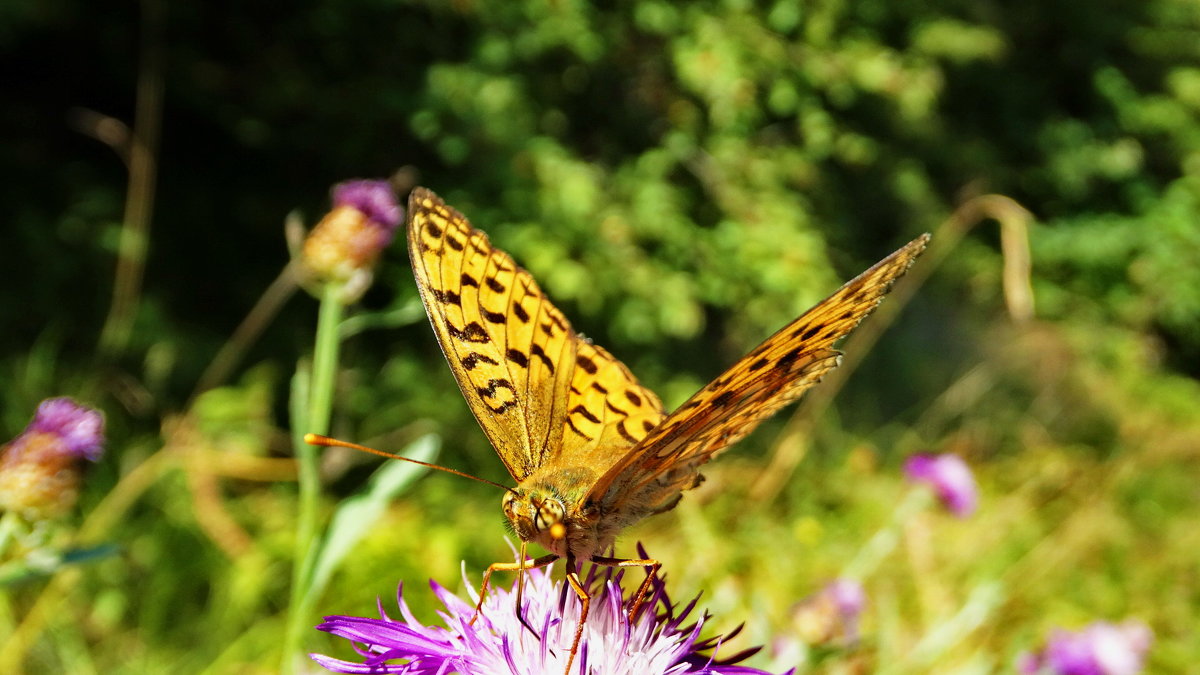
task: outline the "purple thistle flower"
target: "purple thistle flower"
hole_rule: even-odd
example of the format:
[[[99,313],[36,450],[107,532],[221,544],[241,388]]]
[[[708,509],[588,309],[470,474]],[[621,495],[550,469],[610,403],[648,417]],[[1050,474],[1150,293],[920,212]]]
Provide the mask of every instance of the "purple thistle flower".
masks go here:
[[[77,403],[72,398],[60,397],[45,400],[39,405],[33,419],[26,429],[24,433],[49,433],[57,436],[62,444],[64,452],[96,462],[102,456],[104,439],[103,432],[104,422],[101,414],[95,410]]]
[[[537,673],[563,673],[579,616],[580,602],[563,582],[554,582],[548,569],[528,570],[523,598],[523,616],[538,636],[524,628],[515,614],[516,581],[511,589],[492,589],[474,626],[469,623],[474,615],[474,604],[456,596],[431,580],[433,591],[446,608],[438,613],[446,627],[421,625],[402,598],[402,585],[396,596],[401,619],[390,618],[380,604],[380,619],[330,615],[317,629],[352,640],[363,662],[346,661],[318,654],[309,655],[323,667],[339,673],[402,673],[411,675]],[[702,626],[709,617],[706,613],[688,625],[684,625],[698,598],[677,613],[667,597],[663,580],[656,580],[636,621],[630,624],[622,597],[621,574],[598,577],[594,566],[584,583],[589,589],[602,582],[599,593],[593,593],[590,611],[572,671],[599,675],[694,674],[721,675],[768,675],[763,671],[733,664],[759,651],[754,648],[720,661],[702,651],[716,650],[728,636],[699,639]]]
[[[381,251],[391,242],[404,214],[389,183],[381,180],[356,180],[338,184],[332,190],[334,208],[310,231],[303,248],[303,259],[306,266],[319,280],[346,283],[369,271]]]
[[[398,204],[393,190],[387,181],[377,180],[354,180],[336,184],[332,191],[332,200],[335,207],[350,206],[363,213],[370,222],[389,233],[387,244],[404,217],[404,209]]]
[[[978,502],[978,489],[970,468],[961,458],[953,454],[948,453],[939,455],[920,454],[910,457],[905,463],[904,469],[908,479],[914,483],[925,484],[932,488],[946,508],[959,517],[967,517],[976,510]]]
[[[857,641],[859,634],[858,620],[867,603],[867,596],[861,584],[854,580],[841,578],[830,582],[817,592],[800,602],[795,611],[794,618],[800,633],[809,644],[849,644]]]
[[[80,479],[79,459],[98,460],[103,452],[103,417],[99,412],[67,398],[54,398],[43,401],[39,406],[33,419],[23,432],[0,450],[0,508],[17,512],[34,521],[60,515],[70,509],[76,501]]]
[[[1095,622],[1076,632],[1056,630],[1040,653],[1022,655],[1019,665],[1020,672],[1026,675],[1134,675],[1142,670],[1144,656],[1154,637],[1147,625],[1135,620],[1128,620],[1119,625],[1101,621]]]

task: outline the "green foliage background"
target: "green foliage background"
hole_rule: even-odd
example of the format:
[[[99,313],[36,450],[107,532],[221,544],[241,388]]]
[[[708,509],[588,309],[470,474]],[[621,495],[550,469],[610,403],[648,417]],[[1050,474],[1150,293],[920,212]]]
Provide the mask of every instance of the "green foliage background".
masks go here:
[[[904,489],[897,466],[912,451],[959,452],[975,467],[985,495],[979,515],[959,523],[930,512],[903,526],[904,543],[867,585],[872,597],[865,662],[879,672],[1005,672],[1052,627],[1136,615],[1154,628],[1153,672],[1196,672],[1200,477],[1200,9],[1185,0],[1080,3],[839,0],[812,2],[381,1],[127,4],[16,0],[0,8],[0,60],[7,103],[0,107],[0,191],[10,272],[0,304],[3,429],[11,438],[43,397],[69,393],[107,410],[110,454],[90,475],[80,519],[129,485],[126,479],[165,445],[171,459],[97,538],[120,545],[121,556],[89,566],[59,597],[24,666],[30,672],[271,672],[288,588],[294,486],[264,469],[214,476],[212,453],[286,458],[287,375],[310,349],[316,304],[298,295],[270,324],[228,386],[193,401],[195,382],[250,307],[287,263],[283,216],[298,207],[311,224],[327,206],[327,187],[348,177],[392,175],[436,190],[529,269],[580,330],[611,350],[674,406],[757,342],[894,248],[923,231],[939,232],[956,208],[982,194],[1003,193],[1028,209],[1035,318],[1015,322],[1004,309],[1001,243],[991,220],[926,258],[931,276],[825,413],[805,427],[775,420],[710,469],[707,487],[626,535],[664,560],[678,598],[703,590],[721,631],[747,620],[754,644],[791,634],[791,605],[834,574],[886,520]],[[338,435],[394,447],[432,428],[445,438],[440,462],[499,481],[507,478],[462,402],[425,321],[395,321],[417,298],[402,246],[389,249],[357,313],[383,323],[346,341],[334,426]],[[403,579],[418,607],[425,577],[452,585],[465,558],[469,575],[508,555],[494,492],[429,475],[399,501],[335,580],[321,611],[366,614]],[[100,350],[130,174],[113,150],[81,131],[91,111],[133,124],[139,65],[158,45],[163,62],[162,129],[144,286],[129,343]],[[809,452],[783,489],[767,500],[751,492],[765,463],[800,438]],[[368,471],[361,461],[331,454],[328,505],[355,490]],[[4,630],[13,629],[48,587],[46,579],[9,588]],[[341,650],[314,633],[311,649]],[[811,669],[839,673],[837,660]]]

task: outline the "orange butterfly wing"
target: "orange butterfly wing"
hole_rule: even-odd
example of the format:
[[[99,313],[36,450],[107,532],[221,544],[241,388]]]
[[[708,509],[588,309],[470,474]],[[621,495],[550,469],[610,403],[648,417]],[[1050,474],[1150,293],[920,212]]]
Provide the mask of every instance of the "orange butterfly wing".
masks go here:
[[[470,408],[514,480],[521,481],[551,460],[587,465],[602,474],[665,415],[657,396],[640,385],[626,367],[601,348],[575,333],[561,312],[546,298],[530,274],[497,248],[461,214],[425,188],[415,188],[408,199],[408,240],[410,257],[420,293],[442,349]]]
[[[576,366],[570,387],[561,458],[564,463],[589,467],[601,475],[628,450],[659,425],[665,416],[661,402],[655,393],[640,385],[628,368],[605,350],[581,337],[576,346]]]
[[[838,291],[769,338],[706,387],[701,389],[621,458],[595,483],[589,499],[619,517],[622,511],[641,509],[647,504],[658,504],[660,509],[673,505],[676,494],[697,484],[699,467],[721,450],[741,439],[783,406],[799,397],[838,364],[840,353],[832,348],[878,306],[895,280],[902,276],[926,247],[929,234],[917,238],[841,287]]]

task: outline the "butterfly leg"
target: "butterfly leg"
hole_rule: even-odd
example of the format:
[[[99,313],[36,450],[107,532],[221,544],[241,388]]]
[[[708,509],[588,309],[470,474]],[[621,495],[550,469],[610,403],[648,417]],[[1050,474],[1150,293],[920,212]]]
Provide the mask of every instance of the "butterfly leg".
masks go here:
[[[564,675],[570,675],[571,667],[579,646],[582,634],[589,611],[590,605],[590,595],[579,578],[574,557],[568,554],[567,559],[567,570],[566,579],[581,601],[580,617],[576,627],[573,640]]]
[[[631,625],[637,616],[653,583],[661,566],[661,562],[655,559],[623,559],[600,556],[593,556],[592,562],[600,565],[623,568],[630,567],[643,567],[647,575],[632,599],[628,617]]]
[[[484,574],[475,611],[468,625],[473,625],[480,615],[485,598],[489,587],[491,574],[496,571],[516,571],[520,573],[525,570],[541,568],[554,562],[560,557],[555,554],[550,554],[539,558],[530,560],[523,558],[517,563],[494,563],[489,566]],[[526,622],[521,611],[519,597],[515,607],[516,615],[523,626],[537,637],[537,633]]]

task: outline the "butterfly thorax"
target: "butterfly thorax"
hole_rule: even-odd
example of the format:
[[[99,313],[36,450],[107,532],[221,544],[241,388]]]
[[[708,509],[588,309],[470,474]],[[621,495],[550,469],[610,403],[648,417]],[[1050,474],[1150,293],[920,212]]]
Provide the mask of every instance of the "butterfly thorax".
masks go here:
[[[605,542],[597,530],[598,512],[586,504],[586,497],[595,477],[594,472],[585,467],[552,468],[543,467],[525,480],[515,489],[505,494],[503,501],[503,510],[517,535],[524,541],[536,543],[557,555],[565,556],[569,553],[577,559],[586,560],[613,544],[611,535]]]

